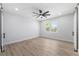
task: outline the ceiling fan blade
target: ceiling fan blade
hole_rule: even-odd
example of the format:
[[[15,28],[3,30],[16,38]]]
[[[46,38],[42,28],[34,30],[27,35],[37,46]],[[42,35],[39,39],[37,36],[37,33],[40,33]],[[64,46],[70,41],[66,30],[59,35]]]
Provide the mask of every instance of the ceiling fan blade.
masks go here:
[[[42,14],[46,14],[50,12],[48,11],[45,12],[45,13]]]
[[[46,14],[49,13],[49,11],[45,11],[47,12],[43,13],[44,16]]]
[[[32,13],[39,15],[38,13],[34,12]]]
[[[39,10],[39,13],[42,13],[42,10]]]
[[[45,14],[45,16],[50,16],[52,14]]]

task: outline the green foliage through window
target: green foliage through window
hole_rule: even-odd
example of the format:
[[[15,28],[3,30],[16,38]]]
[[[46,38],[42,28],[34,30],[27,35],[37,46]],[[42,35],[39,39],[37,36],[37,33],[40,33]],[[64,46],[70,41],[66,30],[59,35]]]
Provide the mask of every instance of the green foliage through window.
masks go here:
[[[46,20],[45,22],[44,20],[44,26],[46,31],[57,32],[57,28],[56,24],[52,24],[50,21]]]

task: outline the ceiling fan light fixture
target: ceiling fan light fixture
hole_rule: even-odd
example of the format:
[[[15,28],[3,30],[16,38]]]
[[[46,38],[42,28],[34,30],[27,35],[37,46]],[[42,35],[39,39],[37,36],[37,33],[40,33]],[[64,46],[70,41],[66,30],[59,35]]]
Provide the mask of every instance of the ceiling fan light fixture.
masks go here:
[[[39,9],[39,13],[33,12],[34,15],[35,13],[37,17],[35,18],[48,18],[46,17],[52,15],[47,13],[49,13],[49,11],[47,11],[43,12],[43,11]]]

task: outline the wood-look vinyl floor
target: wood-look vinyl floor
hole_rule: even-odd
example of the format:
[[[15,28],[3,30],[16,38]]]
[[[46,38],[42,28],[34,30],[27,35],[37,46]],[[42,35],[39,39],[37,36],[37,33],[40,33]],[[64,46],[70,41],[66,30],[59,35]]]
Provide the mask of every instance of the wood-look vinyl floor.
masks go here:
[[[6,48],[5,52],[4,52],[6,56],[78,56],[79,55],[76,51],[75,53],[74,50],[73,43],[61,41],[54,40],[50,39],[42,38],[35,38],[33,39],[27,40],[20,42],[12,44],[6,46]]]

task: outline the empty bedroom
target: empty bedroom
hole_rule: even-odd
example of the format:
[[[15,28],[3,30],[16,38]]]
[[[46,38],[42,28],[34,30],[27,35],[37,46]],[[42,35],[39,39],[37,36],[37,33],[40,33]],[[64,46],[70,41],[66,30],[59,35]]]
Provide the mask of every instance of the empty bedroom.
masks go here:
[[[78,14],[79,8],[79,4],[75,3],[0,3],[0,55],[3,56],[77,56],[79,55],[78,50],[79,50],[78,45],[79,45],[78,42],[78,32],[79,34],[78,29],[79,28],[78,26],[79,18],[78,20],[79,12]]]

